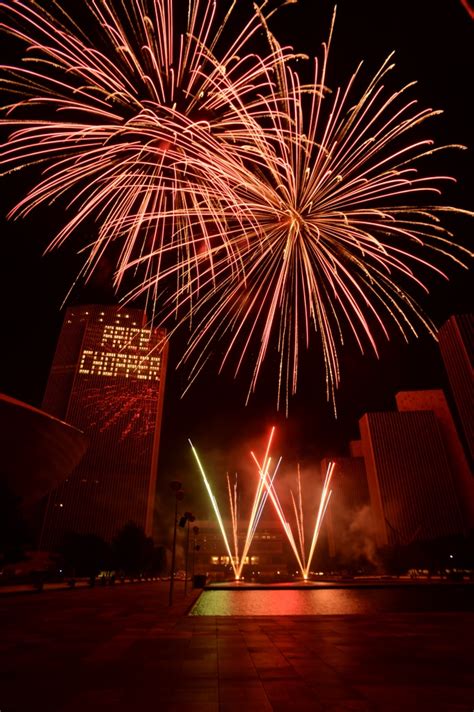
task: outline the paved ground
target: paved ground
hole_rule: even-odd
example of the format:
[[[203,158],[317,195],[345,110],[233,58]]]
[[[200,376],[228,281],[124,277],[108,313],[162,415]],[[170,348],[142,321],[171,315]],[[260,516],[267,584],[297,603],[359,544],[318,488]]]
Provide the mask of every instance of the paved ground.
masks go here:
[[[35,593],[0,598],[0,712],[104,712],[186,710],[193,712],[311,711],[404,712],[471,712],[474,708],[474,613],[381,614],[373,616],[267,617],[256,618],[190,617],[184,615],[198,592],[183,598],[182,582],[176,584],[176,605],[168,609],[166,583],[139,583],[109,588]]]

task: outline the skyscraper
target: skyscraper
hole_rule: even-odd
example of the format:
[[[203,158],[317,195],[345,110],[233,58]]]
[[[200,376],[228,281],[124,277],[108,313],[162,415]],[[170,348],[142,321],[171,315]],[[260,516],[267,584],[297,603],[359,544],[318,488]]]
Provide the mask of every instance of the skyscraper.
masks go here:
[[[449,462],[435,415],[433,411],[412,411],[408,412],[378,412],[364,414],[359,423],[370,496],[371,507],[376,533],[377,546],[404,544],[461,534],[464,528]]]
[[[440,388],[433,390],[409,391],[399,392],[396,396],[397,407],[400,412],[411,411],[430,411],[434,413],[448,458],[451,472],[464,520],[466,530],[474,530],[474,478],[469,466],[466,456],[462,447],[450,409],[444,393]]]
[[[97,534],[109,541],[125,523],[132,520],[144,528],[147,535],[152,535],[161,421],[167,356],[166,330],[147,328],[145,311],[114,306],[87,305],[67,308],[43,401],[44,410],[84,431],[89,439],[88,451],[70,477],[50,494],[45,515],[41,544],[44,549],[57,545],[67,531]]]
[[[473,376],[474,360],[474,316],[470,314],[451,316],[439,330],[438,337],[441,354],[448,377],[452,393],[461,425],[467,450],[471,460],[471,467],[474,460],[474,380]]]

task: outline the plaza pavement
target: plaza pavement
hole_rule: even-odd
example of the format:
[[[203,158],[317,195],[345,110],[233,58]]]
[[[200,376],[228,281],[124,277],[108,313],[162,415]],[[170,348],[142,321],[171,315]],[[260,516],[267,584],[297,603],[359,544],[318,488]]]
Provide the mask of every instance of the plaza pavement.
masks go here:
[[[152,582],[91,589],[76,589],[0,597],[0,711],[7,712],[148,712],[188,710],[192,712],[338,711],[376,712],[472,712],[474,708],[474,613],[408,613],[334,616],[192,617],[185,615],[200,591],[191,591],[184,597],[183,582],[176,582],[173,608],[168,607],[168,583]]]

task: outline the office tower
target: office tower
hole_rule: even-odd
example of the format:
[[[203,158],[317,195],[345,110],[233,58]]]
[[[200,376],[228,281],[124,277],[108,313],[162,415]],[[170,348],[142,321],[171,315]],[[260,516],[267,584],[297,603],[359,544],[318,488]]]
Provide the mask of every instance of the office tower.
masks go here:
[[[451,316],[440,329],[438,333],[439,345],[457,411],[460,421],[467,450],[469,454],[471,467],[474,460],[474,386],[473,375],[474,353],[474,316],[470,314]]]
[[[144,310],[111,306],[89,305],[67,308],[43,401],[44,410],[84,431],[89,439],[89,447],[83,459],[64,483],[51,492],[47,506],[41,541],[42,548],[51,548],[58,545],[66,532],[94,533],[110,541],[120,528],[130,520],[145,528],[146,535],[152,535],[161,420],[166,369],[167,343],[165,329],[148,329]]]
[[[413,411],[432,411],[435,415],[448,459],[458,499],[463,515],[466,530],[474,529],[474,478],[465,454],[444,392],[439,389],[434,390],[410,391],[399,392],[396,396],[397,407],[400,412]]]
[[[360,419],[359,424],[375,528],[377,546],[409,544],[415,541],[426,541],[463,533],[463,522],[448,460],[435,414],[431,411],[414,411],[410,412],[383,412],[367,413]]]
[[[338,555],[349,560],[354,561],[360,556],[369,554],[374,548],[373,523],[369,503],[369,493],[363,457],[356,456],[352,457],[339,457],[323,460],[321,464],[321,471],[325,472],[330,461],[334,461],[335,465],[331,486],[332,493],[326,513],[323,528],[327,531],[329,556],[333,557]]]

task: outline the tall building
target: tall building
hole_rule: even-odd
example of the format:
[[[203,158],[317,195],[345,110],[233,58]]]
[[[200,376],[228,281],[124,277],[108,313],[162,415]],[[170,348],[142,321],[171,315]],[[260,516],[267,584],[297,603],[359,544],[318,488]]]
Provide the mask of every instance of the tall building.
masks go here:
[[[425,541],[463,533],[464,527],[449,462],[435,415],[432,411],[411,411],[407,412],[378,412],[365,414],[359,422],[377,545],[409,544],[414,541]]]
[[[396,396],[397,407],[400,412],[413,411],[430,411],[434,413],[448,458],[455,488],[463,515],[466,530],[474,529],[474,477],[465,454],[444,392],[440,389],[433,390],[409,391],[399,392]]]
[[[464,436],[465,442],[471,461],[471,467],[474,460],[474,381],[473,377],[474,361],[474,316],[470,314],[451,316],[439,330],[438,334],[439,346]]]
[[[167,355],[167,342],[165,329],[148,329],[144,310],[111,306],[90,305],[67,308],[43,401],[44,410],[85,432],[89,440],[89,447],[83,459],[66,481],[49,494],[40,545],[44,548],[51,548],[58,544],[67,531],[96,534],[110,541],[120,528],[130,520],[145,528],[146,535],[152,535],[161,422]]]

